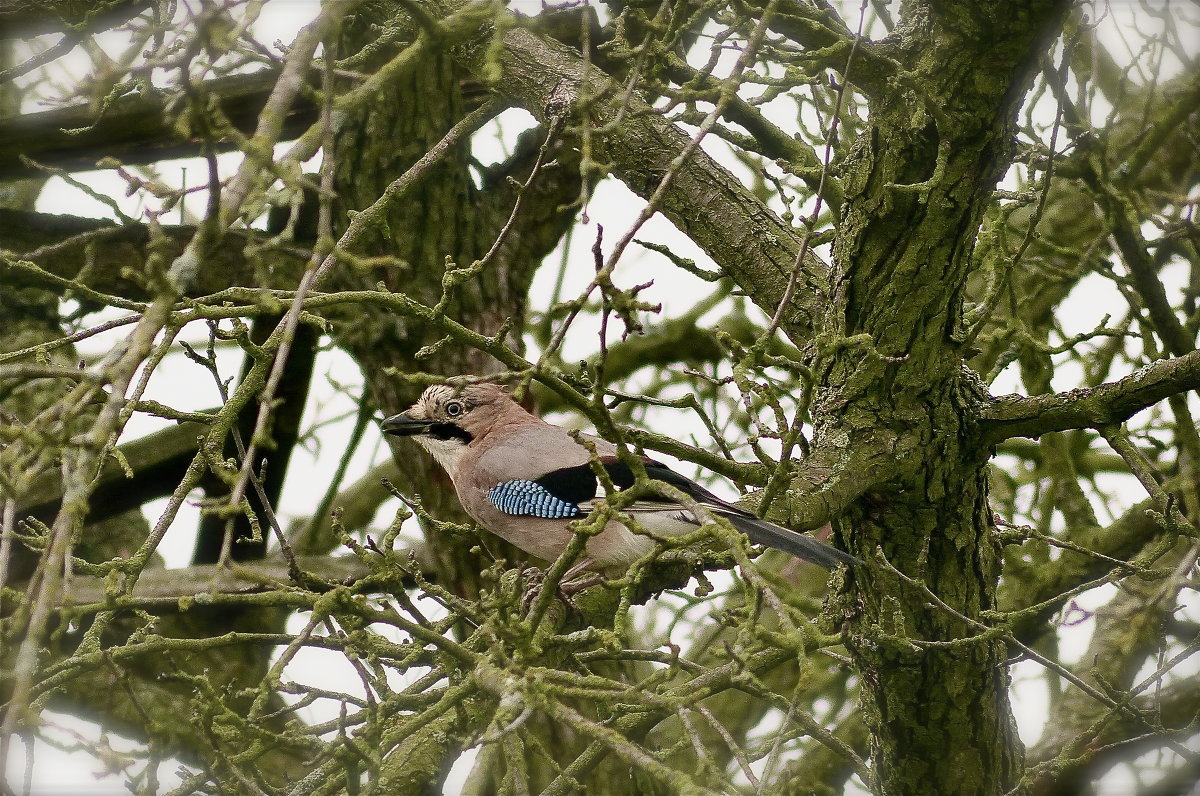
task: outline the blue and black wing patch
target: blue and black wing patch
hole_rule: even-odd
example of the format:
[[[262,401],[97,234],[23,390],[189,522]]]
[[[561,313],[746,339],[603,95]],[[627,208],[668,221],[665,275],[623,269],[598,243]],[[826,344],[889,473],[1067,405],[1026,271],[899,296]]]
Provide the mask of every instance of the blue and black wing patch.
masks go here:
[[[498,485],[487,491],[487,499],[499,510],[508,514],[550,519],[571,519],[585,516],[597,496],[598,484],[595,474],[588,464],[554,470],[534,480],[511,480]],[[648,476],[673,486],[712,512],[729,520],[735,528],[748,536],[752,542],[774,548],[825,567],[861,563],[858,559],[810,536],[784,528],[724,501],[691,480],[671,470],[662,463],[647,459],[643,463]],[[632,514],[647,511],[680,510],[679,519],[698,524],[698,520],[669,498],[652,495],[642,495],[634,507],[628,509]],[[617,489],[627,489],[636,482],[631,469],[614,457],[601,457],[601,463]]]
[[[532,516],[551,519],[568,519],[585,516],[597,496],[599,485],[591,466],[586,464],[554,470],[533,480],[513,480],[499,484],[487,492],[488,501],[507,514]],[[602,457],[601,461],[618,490],[632,486],[635,480],[630,468],[613,457]],[[647,500],[654,501],[654,496],[648,496]]]
[[[599,485],[592,467],[587,463],[576,466],[564,468],[550,472],[536,479],[536,483],[555,496],[578,505],[594,500],[598,495]],[[716,497],[685,477],[675,473],[661,463],[647,459],[643,462],[648,476],[671,484],[698,500],[716,499]],[[621,490],[634,486],[635,477],[630,467],[614,456],[600,457],[600,462],[616,488]],[[641,500],[669,502],[666,498],[659,498],[653,495],[646,495]]]
[[[511,480],[498,485],[487,491],[487,498],[495,507],[506,514],[530,516],[547,519],[567,519],[581,517],[585,514],[575,503],[556,496],[544,486],[534,481],[524,480]]]

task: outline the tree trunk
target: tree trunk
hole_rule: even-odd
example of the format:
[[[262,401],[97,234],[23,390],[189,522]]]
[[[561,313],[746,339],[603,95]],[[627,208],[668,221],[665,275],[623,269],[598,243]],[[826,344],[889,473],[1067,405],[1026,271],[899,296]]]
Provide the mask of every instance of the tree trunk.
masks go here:
[[[977,638],[984,613],[994,608],[1000,558],[987,498],[986,463],[990,452],[973,442],[975,418],[983,402],[982,384],[963,370],[962,294],[983,209],[1011,154],[1017,110],[1052,37],[1056,35],[1068,3],[1027,2],[1003,4],[935,4],[928,16],[913,15],[900,59],[925,92],[919,100],[899,85],[896,102],[874,104],[870,127],[859,137],[843,178],[847,202],[834,246],[834,294],[815,368],[822,381],[816,404],[817,443],[848,439],[847,446],[871,448],[894,461],[893,478],[864,494],[836,524],[859,556],[871,560],[871,578],[859,577],[844,598],[850,646],[861,669],[864,715],[872,736],[878,792],[890,795],[944,793],[991,795],[1009,792],[1020,783],[1023,750],[1009,708],[1005,644],[991,635]],[[917,586],[888,571],[890,566],[923,584],[946,605],[938,606]]]

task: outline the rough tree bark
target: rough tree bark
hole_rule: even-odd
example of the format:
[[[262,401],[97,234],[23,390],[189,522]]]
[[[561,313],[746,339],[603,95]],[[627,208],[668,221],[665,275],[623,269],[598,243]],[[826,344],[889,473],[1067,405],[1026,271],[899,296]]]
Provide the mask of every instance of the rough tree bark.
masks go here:
[[[832,311],[818,364],[824,388],[817,396],[817,446],[825,439],[840,445],[875,447],[896,463],[836,523],[859,556],[893,567],[921,584],[963,618],[932,609],[921,591],[884,569],[857,580],[846,596],[850,643],[863,674],[864,706],[881,792],[891,794],[947,793],[1004,794],[1019,786],[1023,761],[1009,702],[1005,644],[972,625],[995,607],[1001,557],[988,500],[986,464],[991,452],[977,437],[979,414],[985,403],[981,384],[964,370],[963,292],[971,267],[973,231],[980,225],[985,204],[1012,157],[1017,111],[1070,4],[1063,1],[1004,4],[935,4],[908,19],[894,55],[922,88],[920,97],[876,98],[870,122],[845,170],[846,207],[835,242]]]
[[[99,29],[128,21],[161,75],[196,66],[215,79],[162,89],[125,62],[95,80],[93,103],[26,115],[0,129],[0,180],[41,173],[22,154],[71,171],[110,154],[132,165],[239,148],[249,155],[197,227],[103,222],[30,212],[28,185],[6,183],[0,196],[0,510],[6,546],[0,616],[4,727],[33,726],[42,703],[98,720],[196,768],[195,787],[231,791],[439,793],[451,766],[478,749],[468,793],[640,793],[837,792],[856,774],[879,795],[1074,793],[1141,748],[1168,749],[1187,761],[1198,690],[1181,678],[1152,693],[1143,670],[1186,660],[1190,617],[1180,616],[1195,560],[1196,474],[1200,445],[1185,397],[1200,386],[1200,260],[1191,216],[1197,168],[1191,129],[1200,101],[1196,70],[1133,90],[1068,0],[918,2],[870,4],[886,35],[860,36],[831,7],[779,0],[740,3],[609,3],[607,25],[590,8],[520,16],[499,5],[452,0],[327,4],[321,17],[330,63],[242,42],[253,76],[212,71],[237,19],[211,3],[193,11],[198,28],[169,45],[159,5],[115,0],[93,13],[55,2],[56,23],[30,17],[28,2],[0,2],[0,18],[58,33],[65,53]],[[648,572],[537,616],[524,604],[522,574],[491,565],[527,561],[519,551],[446,522],[464,519],[440,468],[405,442],[393,448],[395,462],[331,498],[347,512],[296,524],[293,562],[263,541],[226,556],[225,527],[247,530],[264,505],[223,506],[241,462],[230,432],[274,406],[253,462],[287,462],[312,371],[262,397],[290,309],[302,304],[309,339],[347,351],[364,373],[355,435],[379,416],[403,410],[431,377],[467,373],[538,378],[543,410],[578,410],[603,431],[762,489],[742,501],[799,530],[833,526],[833,539],[865,562],[833,578],[768,552],[752,564],[740,547],[668,549]],[[552,349],[527,362],[525,339],[544,347],[582,311],[613,318],[637,303],[603,267],[614,236],[596,242],[596,289],[552,309],[529,304],[534,271],[563,239],[597,179],[616,176],[699,246],[717,266],[714,289],[697,307],[576,363]],[[204,318],[247,358],[227,405],[186,413],[145,400],[125,406],[181,422],[109,453],[90,426],[121,408],[108,364],[77,371],[67,300],[131,314],[102,326],[140,328],[148,364],[167,352],[148,338]],[[1118,260],[1128,268],[1113,279],[1131,306],[1089,358],[1080,390],[1054,393],[1054,357],[1088,336],[1067,339],[1054,316],[1073,287]],[[190,485],[206,487],[212,512],[197,532],[205,552],[174,577],[135,552],[154,532],[128,507],[171,494],[182,501]],[[1009,671],[1016,651],[1046,663],[1056,712],[1027,761],[1014,724]],[[1097,616],[1090,651],[1073,667],[1048,659],[1067,600],[1107,579],[1124,588]],[[621,391],[644,376],[652,402],[701,415],[717,452],[650,430],[621,430],[642,400]],[[399,526],[362,537],[383,495],[380,472],[429,511],[425,542],[412,550],[385,549]],[[367,697],[281,680],[282,665],[305,646],[341,652],[359,676]],[[470,157],[470,129],[511,105],[539,120],[503,162],[487,168]],[[1102,520],[1086,479],[1114,472],[1137,475],[1150,497]],[[304,201],[295,227],[243,228],[266,204],[273,179]],[[764,110],[771,96],[812,90],[794,105],[825,123],[793,135]],[[1057,111],[1049,148],[1024,109],[1038,74]],[[316,728],[295,720],[283,694],[336,702],[342,715]],[[637,627],[631,604],[678,583],[680,572],[700,577],[653,605],[666,622]],[[1066,76],[1097,85],[1113,108],[1103,136],[1088,127],[1096,111]],[[1015,361],[1026,395],[991,398],[985,385]],[[1014,172],[1045,177],[1042,187],[997,192],[998,180]],[[300,175],[298,163],[328,144],[333,156],[322,175]],[[40,659],[15,662],[26,628],[46,639]],[[177,294],[152,277],[204,264]],[[1164,286],[1164,265],[1191,259],[1187,286]],[[722,80],[722,50],[761,58]],[[716,604],[704,566],[736,572]],[[1165,414],[1127,433],[1130,417],[1165,401]],[[449,618],[422,617],[413,595],[432,597]],[[700,320],[736,292],[733,307],[715,329]],[[24,64],[0,63],[0,79],[37,70],[39,55]],[[55,417],[63,396],[90,394],[77,413]],[[303,156],[272,161],[265,153],[285,139]],[[182,193],[147,182],[135,188],[175,202]],[[46,572],[68,586],[33,599]],[[705,275],[666,246],[649,243],[678,266]],[[295,290],[320,265],[322,278],[306,296]],[[710,64],[693,58],[716,28]],[[997,449],[1020,464],[1009,474],[995,465]],[[1011,526],[1006,516],[1036,517],[1037,528]],[[63,504],[64,484],[91,502]],[[272,504],[282,470],[262,483]],[[1121,355],[1141,367],[1116,379]],[[742,172],[721,165],[728,143]]]
[[[1006,645],[969,624],[994,608],[1001,558],[987,498],[986,467],[991,448],[977,436],[978,417],[986,404],[982,385],[964,371],[966,329],[962,327],[962,298],[971,267],[973,232],[981,223],[985,204],[1012,157],[1017,111],[1070,5],[1065,2],[1028,2],[996,8],[988,4],[934,5],[911,14],[885,51],[898,78],[888,94],[874,94],[871,119],[844,168],[845,207],[836,235],[827,298],[818,262],[793,267],[801,242],[764,208],[731,206],[730,180],[720,181],[721,192],[680,181],[663,208],[741,282],[765,311],[773,312],[795,270],[799,289],[784,326],[801,348],[818,347],[813,363],[821,384],[814,403],[815,459],[829,458],[827,474],[850,481],[838,525],[853,551],[872,561],[880,550],[892,567],[922,582],[964,619],[926,608],[920,591],[883,571],[847,586],[845,609],[852,647],[863,672],[866,710],[881,791],[890,794],[941,792],[1002,793],[1018,785],[1022,770],[1021,748],[1007,703]],[[673,137],[631,124],[612,132],[604,142],[626,184],[646,197],[657,187],[653,162]],[[554,48],[523,31],[506,36],[504,85],[535,114],[559,84],[531,66]],[[558,71],[580,86],[590,79],[568,60]],[[685,175],[693,180],[715,166],[699,155]],[[466,60],[482,73],[484,61],[476,54]],[[827,304],[831,310],[821,318],[808,308]],[[754,249],[763,245],[782,248],[755,257]],[[652,114],[638,120],[647,127],[657,124]],[[852,54],[847,79],[856,80]]]

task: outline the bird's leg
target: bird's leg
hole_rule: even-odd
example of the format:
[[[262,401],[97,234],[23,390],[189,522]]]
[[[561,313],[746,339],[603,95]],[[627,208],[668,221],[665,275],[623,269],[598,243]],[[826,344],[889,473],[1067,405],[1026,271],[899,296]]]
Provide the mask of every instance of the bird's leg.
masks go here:
[[[560,581],[558,590],[570,603],[573,596],[592,586],[602,583],[604,579],[602,575],[590,569],[594,562],[586,557],[566,572]]]
[[[586,589],[603,582],[603,576],[589,569],[593,563],[590,558],[584,558],[566,572],[560,580],[556,590],[559,597],[571,608],[578,608],[573,597]],[[521,573],[526,582],[525,592],[522,601],[523,608],[527,613],[541,592],[544,584],[545,572],[535,567],[530,567]]]
[[[537,567],[530,566],[522,569],[520,577],[524,582],[524,592],[522,598],[522,606],[523,612],[527,613],[532,606],[543,587],[545,576],[545,571]]]

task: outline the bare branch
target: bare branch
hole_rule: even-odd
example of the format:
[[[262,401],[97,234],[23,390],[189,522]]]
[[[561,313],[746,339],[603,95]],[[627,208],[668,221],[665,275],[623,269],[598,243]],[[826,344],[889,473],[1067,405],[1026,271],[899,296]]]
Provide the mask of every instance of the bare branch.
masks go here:
[[[1166,398],[1189,390],[1200,389],[1200,350],[1179,357],[1155,362],[1120,380],[1089,389],[1078,389],[1063,393],[1027,397],[1005,396],[998,399],[982,413],[980,434],[985,444],[994,444],[1012,437],[1037,437],[1050,432],[1081,428],[1092,428],[1122,422],[1138,412]]]
[[[178,603],[179,599],[212,596],[217,603],[221,595],[253,593],[286,587],[290,584],[287,561],[279,558],[250,562],[241,562],[232,566],[216,565],[195,565],[179,569],[146,569],[139,577],[131,593],[120,597],[117,603],[146,608],[152,607],[145,601],[162,601],[164,608],[172,601]],[[329,581],[350,582],[371,575],[371,569],[357,556],[296,556],[296,562],[303,571]],[[107,593],[106,584],[99,579],[80,576],[73,582],[71,593],[63,598],[71,605],[105,602]]]
[[[177,98],[170,93],[121,97],[100,112],[88,104],[0,119],[0,180],[34,176],[39,172],[21,162],[21,154],[44,164],[74,171],[94,169],[101,158],[112,157],[128,164],[143,164],[198,154],[203,140],[200,136],[184,136],[175,121]],[[203,91],[214,99],[222,115],[239,131],[252,134],[279,75],[277,70],[265,70],[257,73],[216,78],[203,84]],[[317,119],[317,108],[303,91],[293,104],[281,112],[280,140],[288,140],[310,126]],[[217,150],[237,149],[236,140],[214,141]]]
[[[140,224],[117,226],[108,221],[0,209],[0,247],[8,251],[0,252],[0,284],[13,286],[36,285],[61,294],[74,287],[74,279],[83,278],[83,284],[94,290],[134,300],[145,300],[151,295],[144,281],[135,277],[147,272],[146,261],[151,256],[149,227]],[[261,275],[270,274],[273,287],[289,288],[295,285],[309,253],[290,247],[256,247],[260,240],[256,233],[234,230],[225,233],[224,245],[208,253],[205,267],[197,276],[187,295],[206,296],[230,287],[262,284]],[[162,238],[158,242],[168,260],[180,256],[197,231],[191,226],[162,227]],[[27,267],[23,262],[31,263],[39,268]]]
[[[635,94],[626,102],[593,101],[589,106],[589,124],[594,125],[598,147],[618,178],[646,199],[659,188],[663,175],[674,170],[675,176],[658,209],[704,248],[761,307],[775,308],[783,296],[801,248],[801,237],[734,176],[700,149],[681,167],[677,160],[692,148],[690,137],[672,125]],[[455,50],[467,67],[484,77],[498,64],[502,72],[496,88],[546,122],[563,98],[605,97],[614,84],[609,76],[582,61],[577,52],[520,27],[502,33],[503,49],[497,54],[486,37]],[[822,296],[828,273],[827,265],[809,251],[800,270],[800,287],[782,327],[795,339],[806,339],[827,305]]]
[[[0,0],[0,38],[19,37],[23,38],[78,28],[79,33],[91,33],[116,26],[123,23],[150,5],[150,0],[113,0],[81,3],[76,0]]]

